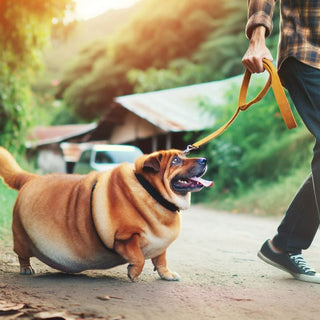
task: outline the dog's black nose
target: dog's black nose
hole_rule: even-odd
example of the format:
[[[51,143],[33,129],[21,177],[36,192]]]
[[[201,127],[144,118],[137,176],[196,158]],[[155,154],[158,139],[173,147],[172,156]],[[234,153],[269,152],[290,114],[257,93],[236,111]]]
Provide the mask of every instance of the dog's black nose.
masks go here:
[[[205,166],[207,162],[208,161],[204,158],[200,158],[199,160],[198,158],[198,163],[201,165]]]

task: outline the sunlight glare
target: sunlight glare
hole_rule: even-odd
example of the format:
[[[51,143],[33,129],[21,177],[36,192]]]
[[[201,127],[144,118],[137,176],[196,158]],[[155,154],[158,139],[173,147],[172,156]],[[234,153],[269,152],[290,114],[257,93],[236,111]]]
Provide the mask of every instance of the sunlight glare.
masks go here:
[[[92,18],[103,13],[108,10],[113,9],[117,9],[129,7],[141,0],[74,0],[74,1],[76,5],[75,12],[76,18],[80,20],[84,20]]]

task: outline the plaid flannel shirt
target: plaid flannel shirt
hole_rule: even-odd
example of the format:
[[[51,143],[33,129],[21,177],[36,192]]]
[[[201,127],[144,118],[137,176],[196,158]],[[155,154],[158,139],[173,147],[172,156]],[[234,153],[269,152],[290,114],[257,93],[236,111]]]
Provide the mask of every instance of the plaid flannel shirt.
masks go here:
[[[281,23],[279,44],[278,53],[278,68],[280,68],[283,61],[289,57],[294,57],[300,61],[316,68],[320,69],[320,0],[280,0],[281,16]],[[246,28],[246,36],[250,39],[253,29],[261,24],[266,27],[266,38],[271,34],[273,25],[272,20],[276,0],[248,0],[248,20]]]

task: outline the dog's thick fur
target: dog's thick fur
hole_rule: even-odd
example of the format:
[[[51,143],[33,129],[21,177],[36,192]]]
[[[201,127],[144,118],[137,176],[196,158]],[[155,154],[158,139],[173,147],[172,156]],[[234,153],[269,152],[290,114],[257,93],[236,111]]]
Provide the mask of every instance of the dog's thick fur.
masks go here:
[[[92,172],[87,175],[63,174],[37,175],[24,171],[6,149],[0,147],[0,175],[8,186],[19,191],[13,211],[13,222],[14,250],[18,256],[20,265],[20,274],[34,274],[29,258],[34,256],[53,268],[70,273],[91,269],[104,269],[128,262],[128,277],[134,281],[141,273],[146,259],[151,259],[161,278],[168,280],[178,280],[180,275],[167,269],[166,249],[177,237],[180,231],[180,220],[179,211],[170,211],[153,198],[138,181],[135,174],[140,174],[157,190],[162,197],[180,209],[187,209],[190,204],[190,191],[197,191],[201,186],[184,187],[178,180],[179,177],[201,176],[206,170],[205,159],[197,158],[187,159],[180,150],[161,151],[139,157],[133,166],[125,162],[113,170],[102,172]],[[173,180],[178,184],[178,189],[173,188]]]

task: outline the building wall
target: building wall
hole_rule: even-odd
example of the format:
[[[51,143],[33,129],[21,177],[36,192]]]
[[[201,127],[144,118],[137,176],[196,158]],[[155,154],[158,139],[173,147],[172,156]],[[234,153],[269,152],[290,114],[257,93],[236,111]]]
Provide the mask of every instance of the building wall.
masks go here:
[[[156,127],[149,122],[145,120],[130,112],[125,115],[124,123],[115,127],[109,140],[113,144],[119,144],[126,143],[130,141],[138,140],[158,135],[165,134],[166,132]]]
[[[60,173],[65,173],[66,171],[66,163],[61,152],[59,150],[49,149],[43,149],[41,150],[40,150],[38,155],[37,162],[38,168],[44,173],[51,173],[55,172]]]

